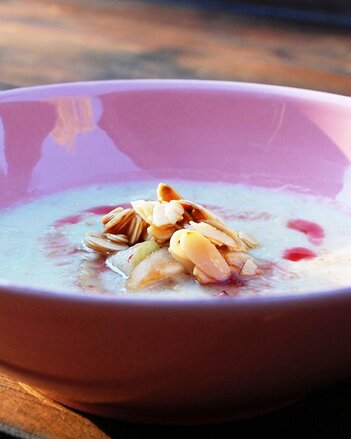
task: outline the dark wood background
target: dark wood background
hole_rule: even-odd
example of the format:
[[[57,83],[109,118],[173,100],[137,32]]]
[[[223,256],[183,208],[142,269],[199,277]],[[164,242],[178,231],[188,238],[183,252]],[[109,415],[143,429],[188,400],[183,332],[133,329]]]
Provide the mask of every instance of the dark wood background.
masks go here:
[[[167,2],[108,0],[1,0],[0,5],[0,85],[1,89],[59,82],[102,79],[139,78],[197,78],[260,82],[315,89],[351,95],[351,29],[328,27],[290,21],[281,21],[220,12],[212,9],[189,7]]]
[[[248,81],[315,89],[351,96],[351,29],[302,23],[293,20],[285,21],[242,14],[232,14],[218,10],[159,1],[84,0],[0,0],[0,89],[71,81],[131,78],[191,78]],[[290,407],[268,415],[236,423],[201,427],[160,427],[135,425],[84,415],[66,408],[39,395],[35,391],[4,376],[0,376],[0,436],[7,434],[15,437],[88,438],[107,438],[179,437],[187,433],[200,434],[206,437],[232,437],[238,439],[266,435],[285,439],[305,437],[312,439],[336,439],[351,438],[351,381],[336,384],[309,396]]]

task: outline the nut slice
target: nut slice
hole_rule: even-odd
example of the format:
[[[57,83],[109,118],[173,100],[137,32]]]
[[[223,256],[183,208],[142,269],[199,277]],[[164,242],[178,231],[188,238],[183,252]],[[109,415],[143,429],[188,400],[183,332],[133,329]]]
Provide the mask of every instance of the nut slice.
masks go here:
[[[105,224],[104,233],[113,231],[115,233],[122,232],[125,227],[127,227],[135,214],[135,212],[131,209],[123,209],[123,210],[112,218],[109,222]]]
[[[183,251],[180,246],[180,239],[185,230],[183,229],[176,231],[172,236],[170,240],[169,251],[175,260],[176,260],[182,264],[187,272],[192,275],[194,268],[194,264],[188,258]]]
[[[140,215],[143,220],[148,224],[152,224],[153,215],[153,211],[155,207],[155,206],[159,204],[159,202],[155,201],[136,200],[134,200],[136,201],[131,201],[131,204],[135,212]]]
[[[128,244],[128,236],[124,234],[117,234],[107,233],[103,233],[101,237],[106,238],[111,241],[117,243],[124,244]]]
[[[204,284],[212,284],[216,282],[215,279],[212,278],[207,275],[201,270],[197,267],[195,266],[193,271],[193,275],[195,276],[199,283]]]
[[[252,259],[248,259],[243,266],[240,271],[240,274],[244,276],[252,276],[256,275],[257,271],[257,267],[255,263],[254,263]]]
[[[199,222],[205,220],[212,219],[221,222],[221,219],[208,210],[202,206],[184,199],[182,199],[178,201],[183,207],[185,211],[189,213],[192,218],[195,222]]]
[[[107,254],[122,250],[124,250],[129,247],[127,244],[121,243],[116,243],[95,234],[88,234],[85,238],[85,244],[90,248],[100,253]]]
[[[141,217],[137,214],[136,213],[133,219],[133,227],[130,226],[128,231],[129,241],[130,244],[133,245],[138,242],[139,239],[143,231],[143,230],[145,223]]]
[[[197,231],[207,238],[216,245],[221,246],[226,246],[230,249],[236,249],[237,247],[235,242],[232,237],[209,224],[204,222],[196,223],[194,221],[190,221],[190,225]]]
[[[240,238],[238,234],[235,230],[231,229],[225,225],[222,221],[212,220],[214,219],[208,219],[210,220],[205,220],[206,223],[211,225],[212,226],[225,233],[233,239],[235,243],[237,251],[246,251],[247,247],[243,240],[241,239]]]
[[[236,251],[223,251],[225,252],[221,252],[223,256],[227,262],[231,267],[235,267],[239,269],[241,269],[247,260],[252,259],[252,258],[248,253]]]
[[[111,219],[124,210],[123,209],[122,207],[118,207],[114,209],[107,214],[102,217],[102,223],[104,224],[108,223]]]
[[[245,232],[241,232],[241,231],[237,233],[239,237],[247,246],[248,247],[252,249],[258,247],[259,247],[259,243],[250,235]]]
[[[168,202],[159,203],[154,206],[152,221],[152,225],[158,227],[162,227],[176,224],[177,222],[182,220],[183,218],[184,209],[182,205],[173,199],[172,201]]]
[[[172,236],[176,229],[174,226],[161,227],[149,226],[147,229],[149,236],[155,239],[157,242],[162,243],[168,241]]]
[[[218,282],[227,280],[230,276],[230,270],[229,266],[217,248],[206,238],[197,231],[188,230],[184,230],[180,237],[180,247],[186,257],[196,266],[209,277],[213,278]]]
[[[182,199],[182,197],[173,187],[169,185],[164,183],[160,183],[157,188],[157,196],[159,201],[165,201],[178,200]]]

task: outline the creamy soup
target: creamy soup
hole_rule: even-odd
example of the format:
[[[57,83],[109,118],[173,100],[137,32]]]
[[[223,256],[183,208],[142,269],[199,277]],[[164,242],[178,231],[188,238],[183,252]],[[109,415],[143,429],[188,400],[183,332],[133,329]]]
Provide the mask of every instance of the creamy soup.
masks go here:
[[[238,296],[250,297],[271,295],[292,294],[347,286],[351,284],[351,218],[350,213],[330,199],[285,191],[219,183],[177,182],[172,182],[186,199],[202,204],[220,217],[232,228],[249,233],[261,244],[249,253],[261,263],[262,274],[236,284],[224,283],[213,285],[201,285],[191,276],[184,274],[146,289],[130,292],[125,287],[125,278],[107,268],[104,256],[88,251],[83,244],[83,239],[88,232],[101,230],[101,217],[116,206],[128,206],[130,200],[155,198],[155,181],[112,186],[86,187],[53,195],[1,211],[0,220],[1,255],[0,260],[0,278],[18,283],[63,291],[77,291],[138,298],[152,297],[181,299]]]

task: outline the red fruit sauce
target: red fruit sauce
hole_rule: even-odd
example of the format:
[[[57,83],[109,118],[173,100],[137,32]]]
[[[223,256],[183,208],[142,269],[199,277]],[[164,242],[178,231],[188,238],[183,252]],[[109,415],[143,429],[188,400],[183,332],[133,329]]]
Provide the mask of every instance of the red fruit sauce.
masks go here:
[[[84,210],[77,214],[65,217],[58,220],[53,223],[53,226],[58,227],[66,225],[70,225],[78,223],[84,219],[84,214],[89,213],[100,215],[105,215],[118,206],[104,205],[101,206],[97,206],[90,208]],[[126,208],[130,208],[130,203],[119,203],[118,207]]]
[[[90,213],[98,215],[104,215],[108,214],[111,211],[118,206],[114,206],[108,205],[110,206],[98,206],[94,207],[84,210],[84,212]],[[122,205],[121,207],[123,207]]]
[[[311,259],[317,256],[312,250],[302,247],[294,247],[296,248],[291,248],[284,251],[283,258],[292,261],[299,261],[303,259]]]
[[[287,225],[288,228],[293,229],[306,234],[308,238],[311,243],[316,245],[320,245],[325,235],[324,230],[319,224],[301,219],[295,219],[289,221]]]
[[[75,214],[77,215],[73,215],[62,218],[58,220],[53,223],[54,226],[57,227],[63,226],[69,224],[76,224],[82,220],[83,219],[83,215],[81,214]]]

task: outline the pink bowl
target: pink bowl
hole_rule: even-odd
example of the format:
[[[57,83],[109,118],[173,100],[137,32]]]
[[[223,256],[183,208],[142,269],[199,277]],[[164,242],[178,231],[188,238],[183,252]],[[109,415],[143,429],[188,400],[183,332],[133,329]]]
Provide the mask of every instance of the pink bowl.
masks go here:
[[[171,301],[121,299],[114,297],[40,290],[0,279],[0,369],[57,400],[86,411],[133,421],[160,422],[209,422],[234,419],[259,413],[281,406],[333,381],[347,377],[351,371],[351,289],[287,296],[247,299],[175,302]],[[322,93],[262,85],[192,81],[114,81],[58,85],[16,90],[0,94],[0,208],[69,188],[93,184],[175,178],[196,180],[238,182],[268,187],[286,186],[328,196],[348,199],[350,170],[351,98]],[[64,113],[70,115],[74,118],[77,111],[86,112],[88,123],[56,129]]]

